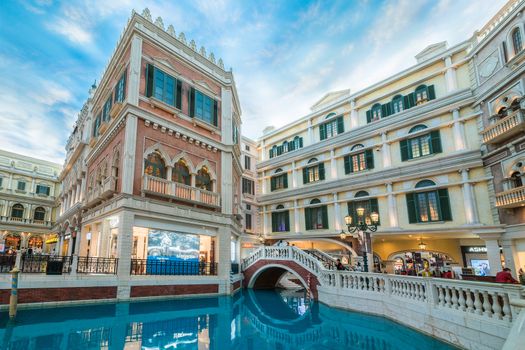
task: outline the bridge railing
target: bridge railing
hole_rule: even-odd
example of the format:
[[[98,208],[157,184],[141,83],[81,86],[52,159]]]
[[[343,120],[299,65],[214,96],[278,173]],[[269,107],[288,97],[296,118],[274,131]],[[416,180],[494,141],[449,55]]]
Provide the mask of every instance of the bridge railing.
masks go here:
[[[291,260],[297,263],[313,273],[317,275],[324,269],[322,262],[298,248],[291,246],[282,247],[270,246],[263,246],[256,250],[248,257],[243,260],[242,265],[242,269],[244,270],[255,263],[260,260]]]

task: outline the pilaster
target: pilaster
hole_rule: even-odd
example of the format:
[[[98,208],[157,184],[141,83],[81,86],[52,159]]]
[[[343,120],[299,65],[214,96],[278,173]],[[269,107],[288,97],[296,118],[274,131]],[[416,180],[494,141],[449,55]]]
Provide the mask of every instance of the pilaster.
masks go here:
[[[118,263],[117,276],[118,274],[118,283],[117,298],[120,300],[124,299],[129,299],[130,295],[130,283],[129,285],[131,266],[131,257],[133,240],[133,236],[134,214],[129,211],[122,211],[118,216],[118,239],[117,243]]]
[[[127,99],[128,103],[138,106],[139,100],[140,75],[141,71],[142,49],[142,39],[139,35],[134,35],[131,42],[131,46],[129,70],[129,77],[127,87]]]
[[[383,167],[386,168],[391,167],[392,161],[391,163],[391,158],[390,145],[387,140],[387,136],[386,132],[381,133],[382,145],[383,163]]]
[[[135,167],[136,142],[137,132],[137,128],[138,118],[132,114],[128,114],[126,118],[125,132],[124,141],[123,151],[122,172],[122,184],[121,189],[122,193],[133,194],[134,173]]]
[[[472,186],[469,182],[469,177],[468,173],[469,169],[462,169],[460,171],[462,178],[463,186],[462,184],[462,189],[465,207],[465,211],[466,221],[467,224],[475,224],[479,223],[479,219],[477,210],[476,205],[475,195]]]
[[[452,111],[453,117],[453,126],[452,124],[454,141],[455,150],[458,151],[464,150],[466,148],[465,141],[464,130],[464,126],[462,122],[458,120],[460,119],[459,109],[455,109]]]
[[[355,100],[351,100],[351,106],[350,123],[350,127],[351,129],[359,127],[358,112],[356,108],[356,104]]]

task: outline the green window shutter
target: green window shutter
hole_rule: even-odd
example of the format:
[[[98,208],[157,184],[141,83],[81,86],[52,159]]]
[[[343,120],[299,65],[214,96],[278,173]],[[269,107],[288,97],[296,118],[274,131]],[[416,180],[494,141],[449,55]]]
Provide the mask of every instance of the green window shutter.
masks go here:
[[[273,212],[271,213],[272,219],[272,232],[277,232],[277,225],[278,227],[277,218],[277,213]]]
[[[370,199],[370,210],[371,212],[375,212],[379,214],[378,202],[377,198],[374,198]],[[379,217],[379,223],[378,221],[377,225],[380,225],[380,219]]]
[[[389,116],[393,114],[393,107],[392,102],[390,102],[386,104],[386,112],[387,112],[385,116]]]
[[[387,107],[386,107],[387,105],[386,104],[382,104],[381,107],[381,118],[385,118],[387,115]]]
[[[121,103],[122,102],[125,100],[126,96],[126,88],[127,80],[126,82],[127,76],[127,69],[125,69],[123,73],[123,84],[122,99]]]
[[[176,104],[176,108],[181,109],[182,93],[182,83],[181,81],[177,79],[176,82],[176,94],[175,98]]]
[[[287,173],[281,176],[283,176],[283,186],[284,188],[288,188],[288,175]]]
[[[434,85],[430,85],[429,87],[428,85],[428,94],[429,100],[434,100],[436,98],[435,94],[435,90]]]
[[[303,184],[307,184],[309,182],[308,179],[308,168],[304,167],[306,168],[303,168]]]
[[[321,206],[322,212],[322,224],[324,229],[329,229],[328,216],[327,206],[323,206],[322,208]]]
[[[299,147],[302,148],[303,146],[303,139],[301,136],[299,139]]]
[[[374,167],[374,163],[373,150],[371,149],[365,151],[365,155],[366,165],[367,169],[373,169]]]
[[[312,229],[311,222],[311,209],[309,208],[305,208],[305,228],[306,230],[310,230]]]
[[[290,231],[290,222],[289,213],[288,209],[285,213],[284,211],[285,219],[285,231]]]
[[[410,93],[408,96],[409,102],[409,106],[412,107],[416,106],[416,102],[415,93]]]
[[[354,223],[354,225],[357,221],[357,215],[355,209],[355,202],[348,202],[348,215],[352,217],[352,223]]]
[[[338,116],[337,122],[337,126],[338,134],[344,133],[344,120],[343,116],[339,117]]]
[[[288,145],[288,150],[291,151],[295,150],[295,142],[291,141],[293,142],[289,142]]]
[[[371,110],[367,110],[366,113],[367,124],[368,122],[369,124],[372,120],[372,114]]]
[[[438,192],[439,197],[440,213],[440,219],[444,221],[452,221],[451,209],[448,191],[448,189],[439,189]]]
[[[407,193],[406,195],[407,207],[409,222],[410,223],[417,223],[418,221],[417,208],[416,198],[414,193]]]
[[[274,157],[273,150],[274,149],[270,149],[269,152],[269,157],[270,159]]]
[[[442,151],[442,147],[440,138],[440,134],[439,130],[435,130],[430,133],[431,141],[431,149],[432,153],[441,153]]]
[[[322,140],[326,139],[327,135],[326,134],[326,128],[325,124],[321,124],[319,127],[320,136],[320,140]]]
[[[271,177],[270,182],[271,180],[271,191],[274,191],[275,189],[275,184],[276,186],[275,181],[275,177]]]
[[[408,140],[404,139],[406,140],[401,140],[400,143],[401,161],[405,161],[411,158],[409,153]]]
[[[325,170],[324,163],[321,163],[318,165],[319,169],[319,179],[321,180],[325,180]]]
[[[214,100],[213,103],[214,103],[213,108],[213,125],[218,126],[218,102]]]
[[[151,97],[153,93],[154,70],[154,69],[153,65],[149,64],[147,64],[146,67],[146,73],[145,71],[146,77],[146,95],[147,97]]]
[[[411,107],[409,97],[408,95],[404,96],[403,97],[403,107],[404,111],[405,109],[409,109]]]
[[[195,89],[192,87],[191,86],[189,93],[189,115],[192,119],[194,117],[195,113]]]
[[[352,172],[352,168],[351,157],[347,155],[347,156],[344,157],[344,164],[345,174],[348,174]]]

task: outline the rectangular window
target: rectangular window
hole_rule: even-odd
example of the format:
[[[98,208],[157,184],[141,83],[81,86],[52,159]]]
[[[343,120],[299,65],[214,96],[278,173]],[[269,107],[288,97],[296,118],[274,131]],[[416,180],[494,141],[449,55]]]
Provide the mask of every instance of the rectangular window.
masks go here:
[[[354,155],[351,156],[351,160],[352,164],[353,172],[357,172],[359,171],[366,170],[366,167],[365,152]]]
[[[247,170],[251,170],[251,157],[250,157],[246,155],[245,156],[245,169]]]
[[[1,176],[0,179],[0,189],[2,186],[3,179]]]
[[[417,137],[404,140],[400,140],[401,154],[401,160],[404,161],[411,159],[422,157],[433,154],[442,152],[442,147],[440,137],[440,133],[438,129],[427,134],[422,135]]]
[[[248,213],[246,213],[245,216],[245,226],[247,230],[251,230],[252,228],[252,215]]]
[[[112,105],[112,96],[110,95],[106,101],[103,107],[102,112],[102,121],[105,122],[109,121],[110,119],[110,112]]]
[[[125,70],[122,75],[115,87],[114,96],[114,102],[118,102],[122,103],[124,101],[125,97],[126,79],[126,75],[127,71]]]
[[[246,210],[251,210],[251,205],[250,204],[246,204]]]
[[[287,210],[285,211],[273,212],[272,215],[272,232],[287,232],[290,230],[289,227],[289,211]]]
[[[348,213],[352,218],[352,222],[357,223],[364,220],[366,221],[366,217],[369,217],[372,212],[379,213],[378,202],[377,198],[372,198],[370,199],[360,200],[348,202]],[[363,208],[365,209],[362,219],[357,214],[357,208]],[[381,224],[378,221],[377,225]]]
[[[93,124],[93,136],[96,137],[99,135],[99,130],[101,122],[101,118],[102,116],[100,112],[95,119],[95,120]]]
[[[308,182],[312,182],[319,181],[319,169],[316,165],[316,167],[312,167],[308,168]]]
[[[320,181],[325,179],[325,175],[324,164],[322,163],[318,163],[320,164],[304,168],[303,169],[303,184]]]
[[[36,188],[36,193],[39,194],[49,196],[50,191],[50,187],[49,186],[41,185],[37,185]]]
[[[318,206],[320,207],[305,208],[305,226],[306,230],[328,229],[329,227],[328,223],[327,206]]]
[[[250,151],[250,147],[247,145],[245,145],[245,149],[246,151]]]
[[[20,191],[25,191],[26,185],[27,184],[23,181],[18,181],[17,184],[17,189]]]
[[[245,193],[253,195],[254,193],[254,181],[244,178],[242,180],[242,192]]]
[[[320,140],[323,140],[335,136],[344,132],[344,121],[343,116],[340,116],[320,125],[319,129],[320,135]]]
[[[412,156],[412,158],[416,158],[424,156],[431,154],[430,147],[430,135],[428,134],[412,139],[409,140]]]
[[[406,196],[409,219],[409,223],[422,223],[440,221],[451,221],[452,219],[449,197],[447,188],[430,191],[413,193],[408,193]]]
[[[147,78],[146,91],[146,97],[152,97],[167,104],[175,107],[181,110],[181,104],[182,82],[150,64],[148,63],[146,73]]]
[[[271,179],[271,191],[277,190],[284,189],[288,187],[287,179],[287,175],[285,172],[285,174],[274,176]]]
[[[190,94],[190,117],[194,117],[214,126],[218,126],[218,106],[217,101],[197,90],[191,87]]]

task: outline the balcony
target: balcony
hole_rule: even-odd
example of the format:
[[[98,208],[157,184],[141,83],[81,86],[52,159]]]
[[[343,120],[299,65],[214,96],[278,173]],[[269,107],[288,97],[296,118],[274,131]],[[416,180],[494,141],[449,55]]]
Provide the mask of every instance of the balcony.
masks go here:
[[[525,206],[525,186],[521,186],[513,189],[502,192],[496,194],[496,206],[499,208],[513,208],[518,207]]]
[[[113,175],[104,179],[101,184],[90,190],[88,190],[86,198],[86,207],[90,207],[96,204],[101,201],[110,197],[115,193],[116,189],[116,179]]]
[[[142,189],[144,193],[182,201],[216,208],[220,208],[220,195],[217,193],[175,182],[147,175],[143,176],[143,185]]]
[[[520,133],[525,130],[525,122],[523,114],[521,110],[519,110],[514,112],[510,115],[485,128],[482,132],[483,142],[489,144],[498,143],[504,140]]]
[[[16,217],[0,216],[0,223],[5,223],[19,225],[29,225],[48,228],[52,228],[54,224],[54,223],[50,221],[31,219],[33,218],[20,218]]]

